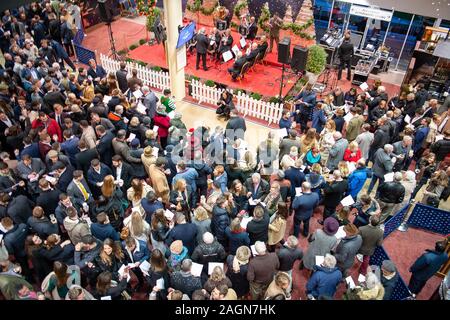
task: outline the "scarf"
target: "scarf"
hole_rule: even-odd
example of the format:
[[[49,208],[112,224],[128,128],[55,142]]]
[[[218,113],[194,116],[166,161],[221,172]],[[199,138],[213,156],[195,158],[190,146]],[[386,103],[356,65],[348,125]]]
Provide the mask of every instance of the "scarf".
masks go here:
[[[237,260],[239,259],[235,256],[233,260],[233,271],[236,273],[240,272],[240,266],[245,265],[247,264],[249,260],[248,259],[243,261],[239,260]]]

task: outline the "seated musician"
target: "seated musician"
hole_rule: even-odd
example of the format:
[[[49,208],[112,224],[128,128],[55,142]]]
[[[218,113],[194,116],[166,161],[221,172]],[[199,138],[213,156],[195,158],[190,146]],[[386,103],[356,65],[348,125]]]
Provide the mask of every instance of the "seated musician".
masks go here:
[[[247,61],[247,57],[242,52],[238,52],[236,61],[234,63],[232,67],[228,69],[228,72],[231,74],[233,82],[234,80],[235,82],[237,78],[240,73],[243,66]]]
[[[208,53],[213,55],[216,56],[217,51],[220,44],[221,39],[221,35],[217,28],[212,28],[209,34],[208,39],[209,40]]]
[[[248,33],[246,39],[253,41],[256,37],[258,29],[254,16],[253,15],[250,19],[250,23],[248,27]]]
[[[253,64],[257,56],[260,52],[259,47],[258,49],[258,44],[255,42],[252,43],[252,44],[250,53],[246,56],[247,61],[251,62]]]
[[[260,40],[258,46],[259,51],[263,53],[265,53],[267,51],[268,45],[267,37],[264,35],[263,35]]]
[[[224,32],[223,38],[222,36],[221,42],[219,46],[218,53],[218,59],[220,60],[222,56],[223,53],[228,51],[231,50],[233,42],[233,39],[231,35],[231,31],[232,30],[228,29]]]

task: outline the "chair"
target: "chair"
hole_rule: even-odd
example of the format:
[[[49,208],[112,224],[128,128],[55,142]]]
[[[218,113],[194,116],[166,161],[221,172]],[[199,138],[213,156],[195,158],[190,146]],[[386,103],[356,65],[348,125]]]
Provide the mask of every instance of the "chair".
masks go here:
[[[239,75],[235,78],[239,80],[239,81],[241,85],[241,82],[244,77],[245,73],[249,70],[251,62],[245,62],[241,69]]]

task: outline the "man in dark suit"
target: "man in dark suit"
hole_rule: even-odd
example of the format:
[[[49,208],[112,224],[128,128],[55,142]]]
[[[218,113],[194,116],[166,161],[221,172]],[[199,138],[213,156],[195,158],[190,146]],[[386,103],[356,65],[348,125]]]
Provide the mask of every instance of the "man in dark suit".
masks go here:
[[[131,181],[134,175],[133,174],[133,170],[131,165],[123,161],[121,156],[119,155],[115,155],[112,159],[112,169],[115,180],[121,180],[124,182],[119,182],[119,184],[124,192],[131,186]]]
[[[237,58],[232,67],[228,69],[228,71],[231,75],[232,77],[232,79],[234,82],[240,73],[243,66],[247,61],[247,60],[246,56],[241,53],[243,52],[239,52],[237,55]]]
[[[101,188],[104,179],[107,175],[111,175],[113,173],[109,167],[102,163],[98,159],[94,159],[91,161],[91,165],[87,172],[87,180],[92,192],[93,196],[97,199],[101,194]]]
[[[123,94],[124,93],[128,90],[128,82],[127,75],[126,64],[123,60],[121,63],[120,61],[120,68],[117,72],[116,70],[116,76],[118,84],[119,87]]]
[[[352,43],[350,41],[350,33],[349,31],[344,35],[344,40],[340,47],[338,49],[338,56],[340,59],[339,69],[338,74],[338,80],[340,80],[342,76],[342,72],[343,68],[347,67],[347,80],[350,81],[351,79],[351,62],[354,52],[354,47]]]
[[[267,39],[268,38],[264,35],[262,35],[258,45],[259,52],[261,53],[265,53],[267,50],[269,45]]]
[[[50,117],[54,119],[58,124],[62,131],[63,129],[64,131],[64,121],[66,118],[70,118],[70,115],[63,111],[63,106],[60,104],[58,103],[53,105],[54,112],[50,113]]]
[[[49,182],[44,178],[39,179],[39,188],[41,191],[38,196],[36,200],[36,205],[42,207],[46,216],[48,216],[55,213],[56,208],[58,205],[59,200],[59,196],[62,192],[58,189],[52,189]]]
[[[105,127],[102,125],[98,125],[95,129],[97,135],[99,139],[97,141],[97,151],[100,156],[100,160],[104,163],[110,167],[111,167],[112,163],[111,159],[113,155],[112,141],[114,138],[114,134],[109,131],[106,131]]]
[[[76,154],[75,158],[76,160],[76,166],[77,170],[82,170],[85,176],[87,176],[88,171],[91,165],[91,161],[99,157],[96,149],[95,148],[91,149],[87,149],[87,147],[85,141],[79,141],[78,146],[80,152]]]
[[[101,65],[97,65],[95,60],[94,59],[90,59],[89,61],[89,65],[90,67],[88,70],[88,75],[91,76],[95,84],[96,83],[101,79],[105,77],[106,77],[107,73],[103,67]]]
[[[196,37],[197,44],[196,45],[197,54],[196,63],[196,69],[198,70],[199,68],[200,58],[202,59],[203,67],[203,68],[206,72],[208,69],[206,65],[206,55],[209,44],[209,41],[205,34],[205,28],[201,28],[198,33]]]
[[[65,105],[65,103],[66,97],[64,96],[56,85],[52,83],[49,83],[49,84],[45,86],[47,87],[48,91],[45,95],[43,100],[48,107],[52,109],[56,104]]]
[[[60,16],[61,26],[61,35],[62,41],[67,52],[69,56],[73,56],[74,52],[71,41],[72,41],[74,36],[73,32],[70,28],[64,16]]]
[[[231,30],[229,29],[227,29],[219,45],[218,57],[216,57],[220,60],[222,59],[222,55],[223,53],[228,51],[231,50],[233,42],[233,39],[231,35]]]
[[[55,14],[53,13],[52,13],[48,15],[49,21],[49,32],[52,39],[60,43],[61,43],[61,27],[59,22],[57,19]]]
[[[55,172],[58,177],[58,183],[54,186],[63,192],[67,191],[68,184],[69,185],[73,178],[73,174],[74,170],[72,166],[67,166],[62,162],[58,162],[52,167],[52,171],[56,171]]]
[[[259,48],[258,50],[258,45],[255,41],[252,45],[250,53],[246,56],[246,60],[249,62],[253,63],[255,60],[257,56],[260,52]]]
[[[258,29],[254,16],[253,15],[250,19],[250,23],[248,29],[248,34],[246,38],[247,39],[253,41],[256,37]]]

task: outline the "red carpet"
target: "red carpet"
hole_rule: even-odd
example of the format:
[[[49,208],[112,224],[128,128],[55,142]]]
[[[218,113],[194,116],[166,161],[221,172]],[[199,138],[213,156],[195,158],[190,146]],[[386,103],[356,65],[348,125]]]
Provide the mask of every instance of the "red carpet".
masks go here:
[[[269,64],[265,66],[259,64],[253,70],[246,74],[242,81],[233,82],[230,75],[226,69],[232,67],[234,60],[219,65],[208,57],[207,64],[209,70],[205,72],[202,68],[195,70],[196,58],[195,50],[194,53],[187,56],[187,65],[185,69],[186,74],[196,76],[202,79],[212,80],[219,83],[224,84],[234,89],[243,89],[266,96],[274,96],[279,95],[282,71],[280,67]],[[143,61],[152,65],[168,68],[165,57],[164,50],[162,45],[152,45],[154,46],[143,45],[130,52],[129,57],[133,59]],[[293,87],[298,77],[292,74],[285,73],[285,85],[283,89],[283,96],[287,94],[289,90]],[[236,35],[234,38],[236,43],[238,38]],[[272,52],[271,56],[275,55]]]

